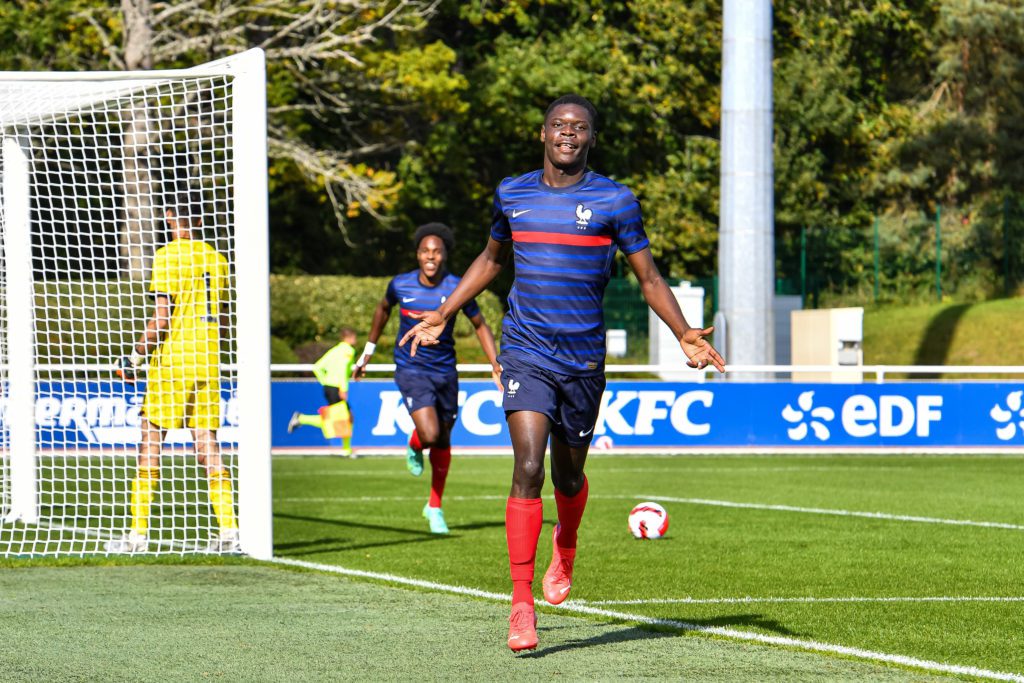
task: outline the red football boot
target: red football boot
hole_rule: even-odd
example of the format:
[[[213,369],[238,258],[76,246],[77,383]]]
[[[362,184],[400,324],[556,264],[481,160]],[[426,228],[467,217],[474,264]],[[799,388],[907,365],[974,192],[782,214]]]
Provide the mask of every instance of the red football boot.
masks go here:
[[[514,652],[535,649],[539,643],[536,631],[537,619],[534,606],[523,602],[513,606],[509,622],[508,646]]]
[[[575,550],[572,551],[572,557],[568,557],[566,552],[560,551],[557,543],[558,525],[556,525],[553,535],[553,549],[551,562],[543,578],[543,591],[545,599],[549,604],[556,605],[565,601],[568,597],[572,582],[572,577],[575,555]]]

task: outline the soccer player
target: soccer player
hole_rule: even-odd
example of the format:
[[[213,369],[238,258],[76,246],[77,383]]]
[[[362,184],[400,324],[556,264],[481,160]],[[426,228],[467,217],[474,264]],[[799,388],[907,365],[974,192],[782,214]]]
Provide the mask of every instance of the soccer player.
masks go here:
[[[395,378],[415,426],[407,446],[406,467],[412,475],[419,476],[423,470],[423,451],[428,448],[431,471],[431,492],[423,513],[433,534],[447,534],[448,530],[441,503],[451,459],[450,433],[457,416],[458,384],[453,334],[454,314],[461,310],[472,322],[479,342],[493,368],[492,375],[496,385],[500,388],[496,346],[492,332],[473,297],[465,297],[461,305],[451,310],[450,319],[437,330],[437,344],[414,357],[407,348],[396,345],[394,350]],[[419,268],[393,278],[374,312],[366,346],[356,365],[353,377],[360,380],[394,306],[399,306],[401,316],[398,336],[403,335],[418,322],[413,316],[420,311],[432,310],[442,305],[458,285],[460,278],[447,271],[444,265],[455,241],[449,227],[440,223],[429,223],[418,227],[413,238]]]
[[[350,327],[342,327],[340,331],[340,342],[325,353],[313,366],[313,372],[322,386],[325,399],[327,403],[317,414],[303,414],[297,411],[293,413],[288,425],[288,433],[292,433],[299,425],[313,426],[322,430],[326,438],[342,437],[342,456],[352,456],[351,443],[352,415],[347,399],[349,378],[352,372],[355,360],[356,331]]]
[[[512,485],[506,508],[506,532],[513,591],[508,644],[513,651],[532,649],[538,644],[532,586],[537,545],[543,521],[541,491],[545,479],[544,456],[548,443],[558,520],[553,532],[553,558],[542,581],[546,601],[557,605],[569,597],[577,545],[577,533],[588,498],[588,483],[583,471],[604,388],[605,332],[603,322],[603,298],[616,250],[621,250],[638,280],[647,303],[674,333],[692,368],[703,368],[710,364],[724,372],[724,360],[704,338],[714,330],[691,328],[653,261],[638,201],[628,188],[587,168],[587,155],[597,142],[597,110],[587,99],[575,94],[558,97],[547,109],[539,136],[543,147],[543,168],[500,182],[494,195],[490,238],[457,287],[437,310],[415,315],[422,321],[403,336],[399,344],[410,342],[410,357],[432,347],[454,312],[482,290],[498,275],[510,252],[514,255],[515,276],[504,321],[500,360],[504,407],[514,453]]]
[[[202,205],[197,193],[182,192],[174,196],[164,215],[172,240],[155,252],[149,290],[154,300],[154,311],[128,355],[117,361],[116,371],[125,381],[134,382],[147,355],[153,351],[148,370],[146,392],[141,414],[141,436],[135,476],[131,483],[129,531],[121,538],[106,543],[108,552],[135,553],[148,551],[150,507],[159,482],[161,446],[168,429],[190,428],[198,463],[206,469],[210,505],[219,525],[219,534],[209,541],[208,552],[239,552],[239,540],[231,475],[222,459],[215,432],[220,426],[220,333],[228,324],[224,303],[230,272],[225,257],[197,236],[201,225]]]

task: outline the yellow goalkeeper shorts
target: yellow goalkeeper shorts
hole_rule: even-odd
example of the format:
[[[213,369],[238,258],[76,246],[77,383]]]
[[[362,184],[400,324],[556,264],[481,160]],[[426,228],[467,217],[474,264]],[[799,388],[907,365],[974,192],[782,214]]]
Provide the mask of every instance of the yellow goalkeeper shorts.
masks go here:
[[[158,371],[150,373],[147,382],[147,389],[141,413],[153,424],[164,429],[178,429],[186,427],[197,429],[215,430],[220,428],[220,383],[218,378],[186,378],[173,376]]]

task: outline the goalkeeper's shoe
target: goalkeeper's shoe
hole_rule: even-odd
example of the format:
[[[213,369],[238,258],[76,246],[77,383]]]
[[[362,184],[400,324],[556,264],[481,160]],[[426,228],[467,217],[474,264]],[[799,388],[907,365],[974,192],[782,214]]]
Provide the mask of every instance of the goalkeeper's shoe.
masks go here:
[[[287,428],[287,432],[290,434],[294,432],[296,428],[300,427],[300,413],[297,411],[292,413]]]
[[[414,449],[407,444],[406,464],[408,471],[414,476],[419,476],[422,474],[424,467],[423,451]]]
[[[565,601],[568,597],[572,582],[572,576],[575,556],[569,557],[560,549],[557,543],[557,537],[560,526],[556,525],[553,535],[553,548],[551,562],[543,578],[543,592],[545,599],[549,604],[556,605]]]
[[[536,631],[537,619],[534,607],[528,603],[522,602],[514,605],[509,619],[508,646],[514,652],[519,652],[525,650],[531,650],[537,647],[538,639]]]
[[[122,536],[121,538],[108,541],[104,544],[105,550],[110,553],[125,554],[129,554],[144,553],[148,552],[148,536],[135,531],[130,531]]]
[[[430,531],[435,534],[449,534],[449,529],[447,525],[441,508],[430,507],[429,502],[424,506],[422,514],[428,520]]]
[[[132,363],[132,356],[123,356],[116,361],[114,369],[115,373],[124,381],[130,383],[135,383],[138,378],[138,372],[137,365]]]
[[[224,529],[219,532],[219,535],[211,539],[207,546],[206,551],[211,553],[234,554],[241,554],[238,529]]]

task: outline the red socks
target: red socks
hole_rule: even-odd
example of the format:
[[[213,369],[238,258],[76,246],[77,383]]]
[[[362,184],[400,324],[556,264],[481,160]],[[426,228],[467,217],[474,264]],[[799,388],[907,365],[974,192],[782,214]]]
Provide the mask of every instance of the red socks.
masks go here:
[[[430,449],[429,460],[432,472],[431,485],[431,490],[428,507],[440,508],[443,494],[451,460],[451,452],[450,448],[435,448]]]
[[[541,498],[526,499],[509,497],[506,506],[506,533],[510,565],[510,573],[513,584],[512,605],[523,602],[533,605],[532,583],[534,576],[535,559],[538,541],[543,521],[543,506]]]
[[[422,451],[423,449],[422,445],[419,439],[418,433],[415,428],[410,436],[408,443],[410,447],[414,450],[418,451]]]
[[[568,496],[555,489],[554,493],[557,509],[559,524],[559,529],[556,539],[560,552],[565,556],[574,557],[577,544],[577,532],[587,503],[589,488],[588,481],[584,475],[583,486],[575,496]]]

